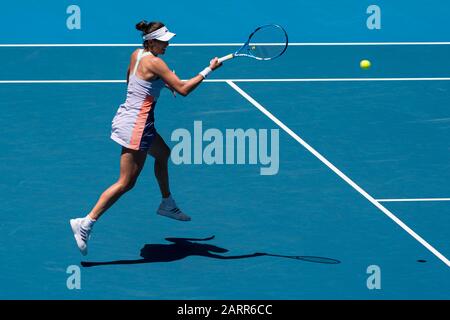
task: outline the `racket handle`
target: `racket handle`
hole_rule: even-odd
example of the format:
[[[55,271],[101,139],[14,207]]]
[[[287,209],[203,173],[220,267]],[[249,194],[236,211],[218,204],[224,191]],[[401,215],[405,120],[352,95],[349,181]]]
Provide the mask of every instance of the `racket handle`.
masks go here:
[[[234,58],[234,54],[229,54],[225,56],[218,59],[218,62],[221,63],[223,62],[231,59]]]

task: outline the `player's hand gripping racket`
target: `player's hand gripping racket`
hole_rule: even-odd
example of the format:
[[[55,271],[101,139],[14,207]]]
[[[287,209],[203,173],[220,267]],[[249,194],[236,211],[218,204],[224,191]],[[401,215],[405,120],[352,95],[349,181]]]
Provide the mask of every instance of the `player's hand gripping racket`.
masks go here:
[[[272,24],[259,27],[251,34],[245,44],[238,50],[234,53],[232,53],[223,57],[218,60],[219,63],[237,57],[247,57],[259,60],[272,60],[282,55],[286,50],[288,46],[288,36],[285,30],[281,26]]]

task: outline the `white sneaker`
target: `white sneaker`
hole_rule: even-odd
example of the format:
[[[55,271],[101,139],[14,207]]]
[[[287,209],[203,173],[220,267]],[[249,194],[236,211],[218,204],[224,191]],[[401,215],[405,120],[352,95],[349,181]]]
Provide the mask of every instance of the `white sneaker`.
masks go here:
[[[71,219],[70,222],[71,227],[78,247],[80,251],[83,256],[87,255],[88,252],[87,247],[87,241],[89,240],[91,231],[92,231],[92,228],[87,228],[83,226],[82,222],[85,218],[78,218],[76,219]]]
[[[163,200],[159,207],[157,211],[157,214],[171,218],[176,220],[185,221],[189,221],[192,219],[191,218],[180,210],[177,206],[175,202],[172,198],[171,198],[167,200]]]

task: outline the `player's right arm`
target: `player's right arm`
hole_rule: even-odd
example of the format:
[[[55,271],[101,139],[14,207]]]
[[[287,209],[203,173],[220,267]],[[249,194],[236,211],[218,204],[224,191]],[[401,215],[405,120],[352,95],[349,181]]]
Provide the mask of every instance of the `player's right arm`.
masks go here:
[[[196,88],[204,79],[203,75],[199,74],[192,78],[186,81],[182,81],[176,74],[172,72],[163,60],[159,58],[152,59],[150,68],[152,72],[158,76],[163,79],[163,81],[181,95],[186,96]],[[213,71],[222,65],[218,62],[218,58],[217,57],[211,60],[209,68]]]

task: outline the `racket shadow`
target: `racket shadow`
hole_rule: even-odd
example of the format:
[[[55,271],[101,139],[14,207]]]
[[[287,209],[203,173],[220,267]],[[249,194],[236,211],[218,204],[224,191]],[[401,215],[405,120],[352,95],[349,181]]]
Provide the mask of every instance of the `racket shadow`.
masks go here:
[[[229,251],[229,250],[213,245],[197,242],[202,241],[206,241],[214,239],[214,235],[210,237],[201,239],[191,238],[165,238],[172,244],[145,244],[140,253],[140,259],[126,260],[120,260],[97,262],[82,261],[81,266],[86,267],[90,267],[108,265],[124,265],[148,263],[169,262],[178,261],[190,256],[201,256],[210,258],[226,260],[251,258],[263,256],[268,256],[292,259],[309,262],[327,264],[340,264],[339,260],[324,257],[304,256],[290,256],[280,255],[258,252],[250,254],[229,256],[220,255]]]

